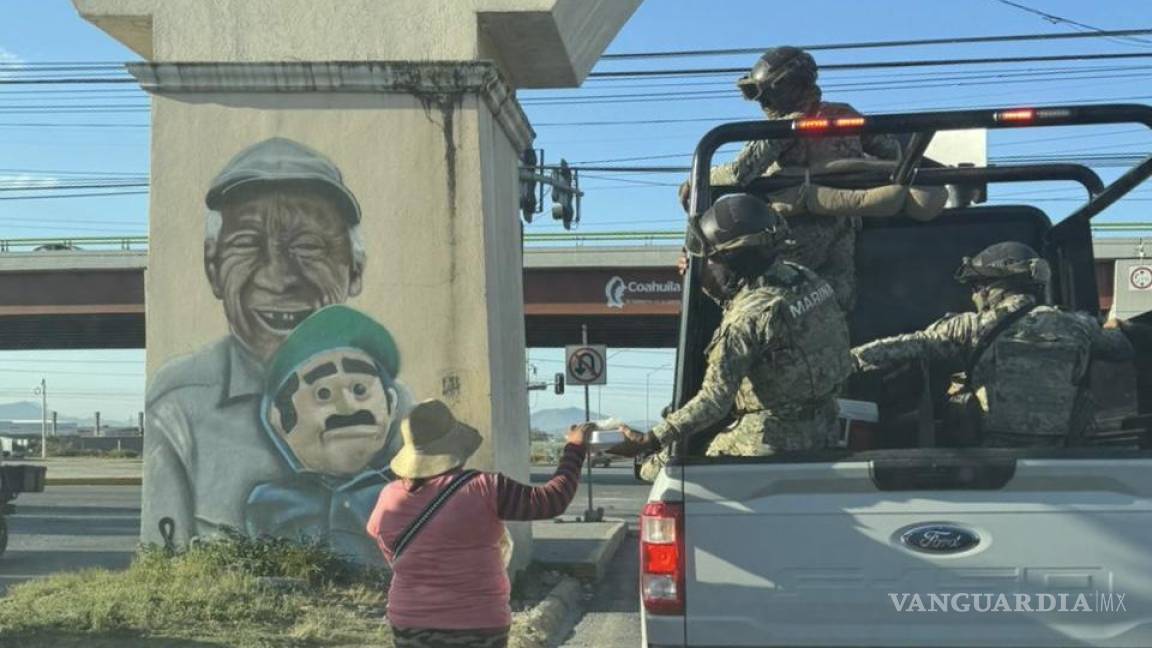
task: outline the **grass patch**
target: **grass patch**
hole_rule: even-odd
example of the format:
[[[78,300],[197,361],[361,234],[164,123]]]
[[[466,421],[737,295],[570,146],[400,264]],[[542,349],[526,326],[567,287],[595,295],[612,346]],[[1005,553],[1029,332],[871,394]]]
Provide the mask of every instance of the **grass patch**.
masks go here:
[[[382,570],[369,570],[348,561],[320,543],[264,538],[252,539],[233,531],[220,538],[198,542],[181,552],[169,552],[154,546],[143,546],[130,567],[122,572],[97,569],[66,573],[13,586],[0,602],[0,648],[202,648],[213,647],[266,648],[394,646],[385,619],[388,573]],[[511,648],[544,648],[548,640],[532,627],[529,614],[516,613],[510,639]],[[545,594],[555,580],[518,584],[518,597],[525,606]],[[528,581],[540,580],[536,573]]]
[[[270,539],[249,539],[235,533],[223,538],[196,544],[175,555],[153,547],[144,548],[126,571],[92,570],[63,574],[13,587],[6,598],[0,599],[0,646],[40,647],[97,646],[155,647],[164,646],[392,646],[391,638],[384,620],[386,580],[381,573],[362,570],[321,545]],[[267,579],[301,579],[299,586],[287,586]]]

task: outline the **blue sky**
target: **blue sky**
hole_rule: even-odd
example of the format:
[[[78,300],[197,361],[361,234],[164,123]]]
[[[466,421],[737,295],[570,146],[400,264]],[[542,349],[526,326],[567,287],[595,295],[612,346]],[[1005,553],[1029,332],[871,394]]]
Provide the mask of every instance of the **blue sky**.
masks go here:
[[[1076,30],[994,0],[829,0],[819,3],[765,2],[761,0],[646,0],[609,48],[610,53],[705,49],[1033,33],[1068,33]],[[549,162],[563,157],[573,162],[643,158],[619,164],[685,165],[695,142],[716,120],[759,117],[755,107],[739,98],[727,76],[625,81],[590,78],[581,89],[519,93]],[[129,178],[149,173],[147,96],[128,83],[114,86],[0,86],[0,187],[17,183],[57,184],[76,177]],[[867,112],[895,112],[922,109],[1122,100],[1152,103],[1152,58],[1111,61],[878,71],[826,71],[821,78],[828,100],[846,101]],[[89,352],[44,351],[0,354],[0,402],[33,397],[31,390],[43,374],[49,380],[50,408],[79,416],[100,409],[107,418],[128,419],[143,406],[143,351]],[[67,0],[5,0],[0,29],[0,63],[119,62],[135,59],[135,55],[80,18]],[[135,196],[0,201],[0,238],[125,235],[146,233],[147,197]],[[683,218],[674,195],[681,174],[640,175],[585,173],[582,230],[674,230]],[[813,52],[820,63],[1094,53],[1152,53],[1152,35],[1136,39],[1099,39]],[[645,418],[645,400],[652,415],[670,398],[672,352],[651,350],[616,352],[609,369],[612,385],[592,394],[593,407],[631,419]],[[1129,126],[1070,131],[1066,129],[994,132],[990,137],[991,157],[1148,152],[1149,134]],[[1141,0],[1027,0],[1028,7],[1104,29],[1152,27],[1152,3]],[[602,61],[596,70],[749,66],[755,55]],[[1001,188],[993,197],[1033,201],[1057,217],[1071,209],[1079,191],[1065,184]],[[1144,188],[1100,217],[1109,221],[1151,221],[1145,206],[1152,194]],[[528,355],[543,378],[562,367],[562,350],[535,349]],[[536,408],[582,405],[582,394],[532,393]],[[527,227],[529,233],[561,230],[543,217]],[[592,121],[707,120],[703,121],[582,125]],[[1103,166],[1097,170],[1107,180],[1124,169]],[[1025,73],[1013,79],[989,77],[989,73]],[[618,94],[661,94],[672,97],[622,97]],[[97,104],[100,111],[66,112]],[[588,103],[590,98],[616,95],[613,99]],[[4,191],[4,197],[30,194]]]

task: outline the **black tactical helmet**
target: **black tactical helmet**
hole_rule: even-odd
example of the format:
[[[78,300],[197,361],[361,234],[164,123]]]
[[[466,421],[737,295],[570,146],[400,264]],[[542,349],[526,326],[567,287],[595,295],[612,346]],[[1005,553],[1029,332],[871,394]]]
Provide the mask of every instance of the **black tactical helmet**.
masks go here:
[[[1050,276],[1050,266],[1034,249],[1022,243],[1009,241],[990,245],[974,257],[965,257],[955,276],[960,283],[983,283],[1007,280],[1017,280],[1022,283],[1043,285],[1048,283]]]
[[[709,208],[691,228],[686,247],[689,254],[701,257],[712,257],[716,255],[726,255],[737,250],[751,248],[760,248],[763,253],[772,254],[794,243],[788,238],[789,228],[784,218],[765,202],[750,194],[738,193],[724,196]]]
[[[793,95],[816,84],[818,68],[812,56],[803,50],[790,46],[783,46],[767,50],[754,65],[749,73],[736,82],[746,99],[760,101],[761,104],[777,103],[771,100],[775,97]]]

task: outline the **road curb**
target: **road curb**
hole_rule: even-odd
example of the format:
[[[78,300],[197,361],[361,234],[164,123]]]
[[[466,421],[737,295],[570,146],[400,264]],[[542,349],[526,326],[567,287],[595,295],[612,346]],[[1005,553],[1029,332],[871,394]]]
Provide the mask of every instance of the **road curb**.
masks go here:
[[[556,645],[561,635],[568,631],[573,614],[578,610],[583,589],[580,581],[570,576],[565,576],[558,584],[554,586],[547,596],[527,613],[525,623],[533,632],[530,641],[519,641],[517,648],[537,647],[541,648]]]
[[[546,569],[558,569],[566,574],[544,599],[529,611],[525,621],[532,630],[531,637],[522,639],[515,648],[543,648],[558,645],[560,639],[572,629],[580,611],[586,587],[596,585],[605,575],[607,566],[613,559],[627,534],[627,525],[620,522],[596,552],[594,564],[573,569],[573,565],[544,564],[538,561],[533,562]]]
[[[77,477],[73,478],[45,478],[45,486],[59,485],[57,486],[79,486],[83,485],[100,486],[142,485],[142,477]]]
[[[534,547],[533,562],[545,569],[552,570],[576,577],[582,581],[596,583],[604,577],[606,568],[613,558],[627,532],[627,524],[617,519],[596,523],[585,523],[572,521],[556,522],[538,527],[534,526]]]

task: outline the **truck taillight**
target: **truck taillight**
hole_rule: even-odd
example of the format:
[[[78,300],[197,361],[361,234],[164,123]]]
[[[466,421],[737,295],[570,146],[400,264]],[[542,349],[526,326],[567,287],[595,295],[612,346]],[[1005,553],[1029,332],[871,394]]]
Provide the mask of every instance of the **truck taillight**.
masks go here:
[[[659,615],[679,615],[684,613],[684,555],[683,508],[680,503],[650,502],[645,505],[641,517],[641,533],[640,542],[641,560],[640,587],[644,606],[648,613]]]

